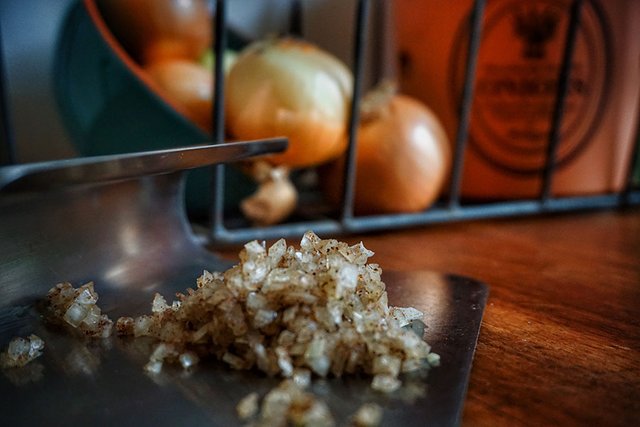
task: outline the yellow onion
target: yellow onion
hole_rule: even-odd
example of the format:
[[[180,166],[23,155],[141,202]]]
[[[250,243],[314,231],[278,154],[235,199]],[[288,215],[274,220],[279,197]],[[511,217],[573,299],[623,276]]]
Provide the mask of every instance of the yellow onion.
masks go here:
[[[145,67],[145,70],[158,87],[158,91],[162,93],[173,106],[192,121],[208,132],[212,126],[212,105],[213,83],[212,75],[205,66],[195,62],[181,59],[171,59],[153,63]]]
[[[99,2],[100,9],[104,16],[110,28],[128,51],[144,65],[162,60],[179,58],[197,60],[211,44],[212,37],[211,28],[211,15],[206,0],[105,0]]]
[[[357,166],[354,208],[357,214],[416,212],[426,209],[439,195],[450,165],[450,149],[445,130],[433,112],[420,102],[409,97],[392,93],[376,93],[364,100],[361,124],[358,130],[358,140],[356,161]],[[328,199],[335,203],[339,201],[342,193],[342,182],[344,163],[344,157],[321,170],[321,181]]]
[[[346,148],[346,126],[352,89],[352,77],[348,68],[336,58],[307,42],[287,38],[261,41],[252,44],[241,53],[229,72],[227,83],[226,105],[227,129],[232,136],[241,139],[254,139],[281,136],[289,137],[289,147],[284,153],[268,157],[271,163],[296,168],[317,165],[339,156]]]

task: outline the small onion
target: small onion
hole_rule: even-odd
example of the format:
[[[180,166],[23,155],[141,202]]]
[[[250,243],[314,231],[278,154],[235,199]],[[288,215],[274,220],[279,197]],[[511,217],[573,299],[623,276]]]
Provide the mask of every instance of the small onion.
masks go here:
[[[258,188],[254,194],[242,200],[240,207],[246,218],[256,225],[265,226],[278,223],[286,219],[294,210],[296,206],[298,198],[297,190],[289,178],[289,172],[286,167],[282,166],[274,167],[261,160],[258,160],[251,163],[251,168],[247,171],[259,184]]]
[[[345,133],[352,88],[352,76],[347,67],[337,59],[313,45],[303,41],[290,39],[272,39],[254,43],[244,50],[230,70],[227,82],[226,111],[228,131],[235,137],[242,139],[256,139],[280,136],[289,137],[289,147],[283,154],[269,156],[269,162],[294,168],[318,165],[340,155],[346,148]]]
[[[416,212],[426,209],[438,196],[446,177],[450,162],[450,149],[445,130],[435,115],[423,104],[407,96],[397,95],[387,88],[385,93],[375,93],[363,101],[364,109],[360,126],[358,131],[356,183],[354,205],[357,214]],[[342,193],[342,181],[344,165],[344,158],[324,168],[321,172],[321,180],[326,197],[334,203],[338,202]]]

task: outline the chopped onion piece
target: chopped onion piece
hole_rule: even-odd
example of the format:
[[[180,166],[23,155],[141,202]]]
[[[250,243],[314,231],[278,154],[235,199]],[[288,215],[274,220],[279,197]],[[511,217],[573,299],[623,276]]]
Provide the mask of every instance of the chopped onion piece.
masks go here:
[[[427,361],[428,362],[430,366],[436,367],[440,365],[440,355],[432,352],[433,353],[429,353],[426,357]]]
[[[293,381],[296,386],[302,389],[308,388],[311,384],[311,371],[304,369],[295,369],[292,376]]]
[[[152,360],[147,363],[144,368],[145,370],[146,371],[152,374],[158,374],[162,371],[163,363],[162,361],[158,360]]]
[[[353,418],[353,422],[354,426],[359,427],[374,427],[380,425],[382,418],[383,413],[382,408],[378,405],[374,403],[366,403],[361,406],[355,414]]]
[[[239,418],[244,421],[254,417],[257,413],[259,409],[259,395],[255,392],[253,392],[243,398],[238,404],[236,408]]]
[[[402,308],[398,307],[394,307],[390,310],[391,317],[397,321],[399,326],[402,327],[407,325],[414,320],[418,320],[423,318],[424,314],[420,311],[412,307]]]
[[[194,352],[188,351],[183,353],[179,355],[179,361],[181,365],[184,369],[188,369],[192,367],[198,363],[199,359],[197,355]]]
[[[103,338],[109,337],[112,332],[113,323],[108,316],[101,314],[101,309],[97,306],[98,294],[95,292],[93,282],[89,282],[76,289],[70,283],[66,282],[58,284],[49,290],[48,294],[50,318],[59,323],[63,321],[77,330],[87,336]]]
[[[153,300],[152,305],[152,312],[155,313],[161,313],[168,309],[169,307],[165,299],[162,295],[156,293]]]
[[[33,334],[26,338],[18,337],[11,340],[6,350],[0,354],[0,368],[11,368],[22,367],[41,355],[45,345],[44,341],[37,335]]]
[[[401,385],[401,381],[391,375],[385,374],[379,374],[374,377],[371,385],[372,389],[385,393],[390,393],[398,389]]]

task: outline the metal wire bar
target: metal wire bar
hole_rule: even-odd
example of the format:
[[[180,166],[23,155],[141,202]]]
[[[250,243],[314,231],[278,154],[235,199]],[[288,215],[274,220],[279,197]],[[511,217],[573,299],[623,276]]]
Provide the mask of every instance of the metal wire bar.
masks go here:
[[[10,111],[8,93],[6,82],[4,48],[2,34],[2,28],[0,28],[0,125],[0,129],[2,140],[0,146],[0,166],[12,164],[16,163],[15,143]]]
[[[320,234],[338,235],[352,233],[360,233],[378,230],[390,230],[422,225],[446,223],[483,219],[515,217],[541,214],[593,210],[620,207],[620,196],[616,194],[573,197],[565,197],[550,199],[544,203],[539,199],[529,200],[509,201],[471,205],[464,205],[455,209],[444,206],[437,206],[425,212],[409,214],[378,215],[353,218],[345,224],[334,220],[326,220],[299,222],[259,228],[227,229],[217,235],[216,243],[239,243],[254,239],[274,239],[284,237],[298,237],[308,230],[313,230]],[[640,190],[635,190],[630,192],[628,196],[629,204],[634,205],[640,204]]]
[[[212,33],[215,35],[214,46],[215,57],[213,73],[214,87],[213,110],[212,108],[213,129],[212,138],[215,143],[220,143],[224,142],[225,133],[224,120],[224,94],[225,90],[224,85],[224,55],[227,45],[226,16],[226,0],[216,0],[215,18],[213,22],[214,26]]]
[[[291,0],[290,12],[289,23],[289,32],[292,36],[301,37],[303,34],[303,12],[302,7],[301,0]]]
[[[343,222],[347,221],[353,217],[356,170],[357,136],[360,116],[360,106],[364,65],[364,56],[366,48],[367,23],[368,19],[370,2],[369,0],[358,0],[355,25],[355,34],[353,48],[353,72],[354,78],[352,99],[350,107],[350,114],[348,128],[348,140],[349,144],[345,163],[344,176],[344,190],[342,196],[342,207],[341,218]]]
[[[342,223],[336,220],[321,220],[319,221],[310,221],[293,223],[281,224],[265,227],[256,227],[232,229],[226,228],[217,231],[213,242],[217,244],[226,244],[243,243],[252,240],[261,240],[276,239],[286,237],[299,237],[307,231],[312,230],[317,233],[328,235],[337,235],[346,233],[346,229]]]
[[[385,77],[385,65],[385,39],[387,35],[385,31],[385,20],[387,16],[385,9],[387,3],[378,1],[374,3],[369,15],[374,28],[376,29],[371,36],[375,49],[368,49],[371,56],[369,63],[371,64],[369,72],[374,86]]]
[[[580,22],[580,15],[582,8],[583,0],[574,0],[570,8],[569,19],[561,67],[558,79],[558,86],[547,146],[545,164],[542,173],[542,184],[540,196],[541,200],[545,202],[550,199],[554,174],[556,167],[556,155],[561,135],[560,135],[565,106],[565,102],[568,92],[568,85],[572,67],[572,60],[574,56],[578,30]]]
[[[452,210],[460,205],[460,192],[466,147],[469,133],[469,126],[471,115],[477,63],[482,32],[482,24],[486,2],[485,0],[476,0],[474,4],[471,16],[469,40],[467,51],[467,57],[459,116],[460,120],[456,136],[454,156],[451,175],[449,191],[449,206]]]
[[[525,200],[490,203],[475,205],[469,205],[453,210],[436,207],[426,212],[417,214],[399,214],[392,217],[385,215],[358,218],[359,222],[351,224],[350,232],[356,233],[380,229],[397,229],[420,225],[463,221],[477,219],[484,219],[530,215],[550,212],[559,212],[594,209],[598,209],[616,206],[618,202],[616,195],[597,195],[599,196],[571,197],[550,200],[546,206],[537,200]]]
[[[227,4],[226,0],[216,0],[215,19],[213,20],[214,48],[215,58],[213,74],[214,86],[213,107],[212,111],[213,127],[212,136],[213,142],[218,144],[223,143],[225,138],[224,113],[224,55],[227,45],[227,33],[226,29],[227,13]],[[214,234],[223,227],[224,215],[224,197],[225,183],[224,175],[225,165],[218,165],[212,168],[212,175],[211,188],[213,189],[211,215],[212,231]]]

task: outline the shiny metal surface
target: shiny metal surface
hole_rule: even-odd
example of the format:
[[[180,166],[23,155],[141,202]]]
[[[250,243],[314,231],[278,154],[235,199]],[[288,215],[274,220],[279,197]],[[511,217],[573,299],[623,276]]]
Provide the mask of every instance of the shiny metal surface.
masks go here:
[[[160,375],[146,374],[143,369],[154,344],[146,339],[124,339],[116,337],[105,340],[81,340],[44,325],[28,300],[21,305],[3,306],[1,339],[4,344],[13,334],[24,335],[35,332],[46,341],[45,355],[23,368],[4,372],[0,382],[0,408],[2,416],[9,425],[75,425],[200,426],[230,426],[241,425],[235,414],[235,405],[248,393],[255,391],[263,395],[280,381],[254,372],[236,372],[215,361],[202,362],[194,371],[187,374],[177,367],[166,367]],[[405,378],[403,388],[387,397],[369,388],[370,379],[361,377],[315,381],[312,390],[329,404],[338,425],[347,425],[347,421],[362,403],[375,402],[384,407],[383,426],[453,426],[459,424],[472,360],[488,289],[478,282],[457,276],[447,276],[426,272],[384,274],[392,304],[411,305],[427,312],[425,338],[442,357],[442,364],[425,375]],[[129,288],[103,290],[106,311],[111,315],[140,310],[140,300],[147,300],[146,312],[151,298],[151,290],[138,292]],[[186,286],[196,278],[186,273],[183,277]]]
[[[240,424],[235,415],[235,404],[252,390],[264,393],[279,381],[253,372],[234,372],[214,361],[204,361],[189,375],[171,366],[158,375],[152,377],[143,371],[152,343],[142,339],[134,340],[115,337],[103,340],[81,340],[44,323],[37,308],[49,288],[61,281],[70,281],[76,285],[93,279],[100,296],[99,306],[112,318],[149,312],[152,295],[158,291],[171,300],[174,293],[195,285],[195,279],[203,269],[222,270],[231,264],[205,249],[191,231],[182,208],[182,173],[172,173],[122,180],[116,178],[124,175],[108,174],[108,182],[58,187],[44,191],[0,191],[0,346],[4,347],[12,337],[38,333],[46,342],[44,355],[23,368],[0,371],[0,425],[76,425],[197,426],[202,425],[231,426]],[[385,407],[384,425],[458,425],[487,292],[486,286],[470,279],[425,272],[384,274],[392,305],[411,305],[427,312],[425,338],[442,357],[442,365],[425,376],[407,378],[403,389],[388,397],[371,391],[368,378],[350,378],[316,381],[312,390],[326,400],[340,425],[345,425],[349,416],[364,402],[375,401]],[[58,169],[54,174],[59,182],[78,184]],[[31,180],[26,175],[23,182],[47,188],[43,179]]]
[[[227,265],[202,247],[192,233],[183,208],[183,175],[181,170],[223,162],[233,161],[285,149],[286,140],[276,140],[200,146],[150,152],[76,159],[12,166],[0,168],[0,300],[5,307],[17,301],[41,296],[54,282],[96,280],[103,289],[183,289],[185,284],[184,278],[198,273],[202,266],[223,267]]]
[[[234,142],[217,145],[201,145],[170,149],[144,152],[79,158],[64,160],[18,165],[0,168],[0,190],[6,191],[11,190],[46,190],[80,184],[92,184],[185,170],[215,164],[234,161],[262,154],[283,151],[286,147],[286,139],[275,138],[256,141]]]

